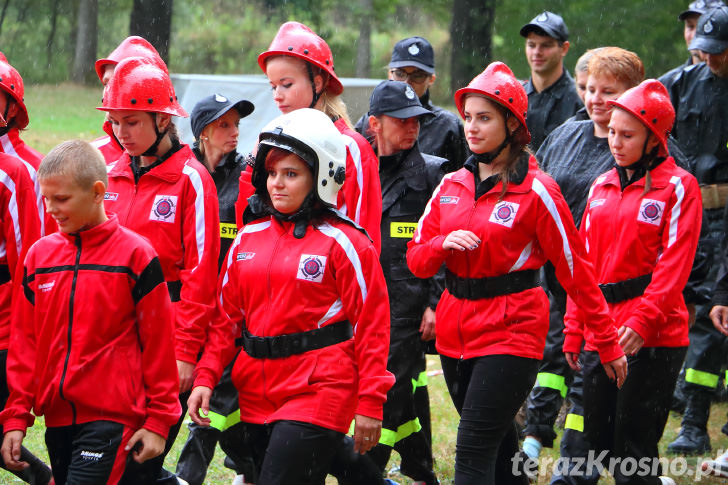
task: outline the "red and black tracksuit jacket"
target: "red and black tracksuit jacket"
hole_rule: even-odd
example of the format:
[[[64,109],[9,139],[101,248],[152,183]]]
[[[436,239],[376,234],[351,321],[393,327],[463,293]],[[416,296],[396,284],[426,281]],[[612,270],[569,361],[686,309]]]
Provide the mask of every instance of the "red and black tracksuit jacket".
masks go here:
[[[166,437],[171,425],[177,422],[181,411],[178,399],[178,379],[174,352],[171,304],[158,259],[151,245],[142,237],[119,225],[116,216],[111,216],[106,222],[76,234],[55,233],[40,240],[31,247],[25,260],[23,286],[15,309],[7,366],[10,397],[0,417],[4,431],[17,430],[25,431],[34,421],[33,415],[44,415],[46,426],[57,427],[102,420],[118,422],[133,429],[144,428]]]

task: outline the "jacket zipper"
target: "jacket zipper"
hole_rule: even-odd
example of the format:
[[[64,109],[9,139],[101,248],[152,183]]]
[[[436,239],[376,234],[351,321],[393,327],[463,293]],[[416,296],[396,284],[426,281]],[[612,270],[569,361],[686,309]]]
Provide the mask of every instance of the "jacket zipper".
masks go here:
[[[73,419],[72,424],[76,424],[77,413],[76,412],[75,404],[67,399],[64,395],[63,389],[68,368],[72,344],[72,334],[74,307],[75,292],[81,253],[81,239],[79,235],[75,235],[75,243],[77,247],[76,257],[72,282],[69,300],[69,316],[67,336],[67,351],[64,363],[64,366],[59,387],[59,391],[60,397],[68,402],[72,409]]]
[[[460,360],[464,360],[464,340],[462,334],[462,311],[464,307],[465,301],[461,301],[460,309],[458,317],[458,334],[461,346]],[[475,200],[470,211],[466,224],[465,229],[470,231],[471,221],[477,207],[478,200]],[[465,255],[466,261],[466,265],[469,273],[470,268],[469,255],[466,249]]]
[[[272,293],[271,276],[271,269],[278,246],[283,236],[284,235],[279,235],[274,246],[268,265],[267,274],[268,304],[269,308],[271,308],[273,303]],[[274,404],[268,397],[266,392],[267,388],[265,372],[265,363],[266,359],[262,359],[261,366],[261,372],[262,376],[263,384],[262,390],[264,398],[273,406]]]

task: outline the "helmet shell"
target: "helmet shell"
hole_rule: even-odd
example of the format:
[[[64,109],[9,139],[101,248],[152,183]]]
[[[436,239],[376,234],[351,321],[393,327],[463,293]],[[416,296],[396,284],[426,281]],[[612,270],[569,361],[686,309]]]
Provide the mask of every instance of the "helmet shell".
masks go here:
[[[175,116],[188,117],[187,112],[179,105],[172,82],[168,74],[157,65],[145,58],[133,57],[122,60],[117,66],[104,94],[102,107],[96,108],[103,111],[124,110],[164,113]]]
[[[618,99],[606,101],[609,107],[618,107],[628,112],[639,119],[659,140],[664,154],[668,154],[667,140],[675,119],[675,112],[668,93],[664,85],[655,79],[649,79],[623,93]]]
[[[98,59],[95,63],[95,69],[99,80],[103,80],[104,71],[106,66],[111,64],[116,65],[123,60],[130,57],[139,57],[146,58],[166,72],[168,72],[168,68],[156,49],[145,39],[139,36],[130,36],[123,40],[118,47],[111,52],[107,58]]]
[[[467,87],[457,90],[454,96],[455,103],[460,114],[464,118],[464,99],[467,94],[478,94],[486,97],[503,106],[515,116],[522,126],[522,143],[530,143],[531,135],[527,128],[526,120],[528,105],[528,99],[525,90],[507,65],[501,62],[493,62],[487,66],[485,70],[474,78]]]
[[[23,129],[28,125],[29,121],[27,108],[24,102],[24,85],[23,80],[19,73],[7,60],[4,54],[0,53],[0,88],[12,98],[18,106],[18,111],[15,117],[15,121],[18,129]]]
[[[335,73],[333,57],[328,44],[310,28],[300,22],[286,22],[280,27],[268,50],[258,55],[258,63],[263,72],[267,72],[266,63],[267,59],[274,56],[283,55],[297,57],[317,66],[330,75],[326,90],[335,95],[343,93],[343,86]]]
[[[315,183],[314,190],[316,198],[326,206],[337,207],[337,194],[343,183],[346,163],[346,147],[343,137],[328,116],[319,110],[304,108],[279,116],[265,126],[259,136],[259,144],[251,181],[258,191],[266,191],[267,172],[265,168],[265,162],[269,148],[276,147],[298,155],[312,168]]]

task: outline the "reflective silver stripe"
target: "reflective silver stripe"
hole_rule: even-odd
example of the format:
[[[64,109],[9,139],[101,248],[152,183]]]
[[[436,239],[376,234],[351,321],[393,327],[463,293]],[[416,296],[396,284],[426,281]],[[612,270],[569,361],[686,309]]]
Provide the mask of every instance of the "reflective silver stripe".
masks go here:
[[[0,184],[4,185],[9,190],[11,194],[8,204],[8,210],[12,221],[16,245],[16,250],[19,256],[22,249],[22,239],[19,221],[18,209],[16,195],[16,185],[12,178],[4,171],[0,169]],[[1,254],[0,257],[7,255],[7,247],[3,247],[5,254]]]
[[[433,200],[435,200],[439,197],[439,193],[445,181],[451,179],[454,173],[446,174],[434,191],[432,196],[427,203],[424,211],[418,222],[417,228],[414,235],[413,240],[417,243],[421,243],[421,235],[422,225],[424,220],[429,214],[431,210],[431,205]]]
[[[192,167],[185,165],[182,171],[190,180],[195,191],[195,230],[198,261],[198,265],[203,259],[205,248],[205,221],[204,190],[202,180],[198,172]],[[192,272],[197,268],[195,267]]]
[[[667,247],[669,248],[676,241],[678,229],[678,223],[681,213],[681,205],[685,195],[685,189],[679,176],[674,176],[669,180],[675,187],[675,192],[677,200],[672,209],[669,230],[669,237]]]
[[[362,200],[364,192],[363,171],[361,157],[361,152],[356,141],[348,135],[342,134],[345,140],[348,150],[356,169],[357,174],[356,177],[356,182],[358,186],[358,196],[356,204],[354,220],[357,224],[360,224],[360,219]]]
[[[572,277],[573,277],[573,255],[566,235],[564,226],[554,201],[543,184],[536,178],[534,178],[532,188],[541,199],[552,217],[557,227],[562,238],[562,245],[564,254]]]

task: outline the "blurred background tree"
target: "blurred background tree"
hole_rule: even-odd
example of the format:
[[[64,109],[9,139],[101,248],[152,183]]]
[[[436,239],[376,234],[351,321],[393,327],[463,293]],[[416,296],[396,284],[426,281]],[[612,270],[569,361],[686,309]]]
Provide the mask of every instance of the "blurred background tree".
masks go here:
[[[328,41],[333,51],[338,74],[345,77],[362,75],[384,78],[392,46],[400,39],[414,35],[426,37],[435,47],[438,80],[432,96],[437,103],[451,104],[451,72],[455,72],[454,88],[461,87],[495,58],[505,62],[524,80],[530,74],[518,29],[546,8],[563,15],[570,31],[571,50],[565,62],[570,69],[584,50],[603,45],[617,45],[635,51],[645,63],[648,76],[656,77],[684,61],[687,55],[677,14],[687,7],[687,0],[614,0],[607,2],[592,0],[550,0],[547,4],[541,0],[421,0],[415,3],[398,0],[187,0],[114,0],[0,0],[0,48],[28,83],[97,82],[93,73],[93,60],[107,55],[126,36],[145,32],[167,60],[172,73],[260,74],[256,59],[259,53],[266,49],[281,23],[288,20],[298,20],[310,26]],[[94,16],[89,10],[96,6],[98,14]],[[96,35],[91,31],[96,17]]]

